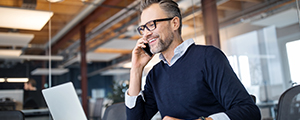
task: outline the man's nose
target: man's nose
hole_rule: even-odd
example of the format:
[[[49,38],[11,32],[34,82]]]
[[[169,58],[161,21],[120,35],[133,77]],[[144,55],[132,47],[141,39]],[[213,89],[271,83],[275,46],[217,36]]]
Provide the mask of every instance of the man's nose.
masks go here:
[[[147,29],[145,29],[144,32],[143,36],[146,37],[152,34],[152,31],[150,31]]]

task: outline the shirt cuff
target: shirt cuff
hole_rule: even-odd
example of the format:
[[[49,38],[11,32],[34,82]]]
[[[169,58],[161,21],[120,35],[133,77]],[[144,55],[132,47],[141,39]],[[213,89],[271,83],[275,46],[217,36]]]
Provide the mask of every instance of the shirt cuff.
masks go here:
[[[132,96],[128,95],[128,90],[126,90],[125,95],[125,105],[130,109],[134,108],[136,104],[137,97],[141,95],[144,101],[145,101],[144,96],[142,91],[140,91],[140,93],[136,96]]]
[[[220,112],[220,113],[213,114],[207,117],[210,117],[214,120],[230,120],[230,119],[224,112]]]

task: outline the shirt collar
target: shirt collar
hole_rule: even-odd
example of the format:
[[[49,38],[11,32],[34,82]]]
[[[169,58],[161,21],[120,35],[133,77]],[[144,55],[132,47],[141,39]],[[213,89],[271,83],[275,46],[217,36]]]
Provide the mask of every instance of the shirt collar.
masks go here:
[[[190,45],[191,47],[192,43],[193,45],[194,43],[193,39],[189,39],[185,41],[176,47],[174,51],[174,55],[171,60],[170,64],[169,64],[168,63],[164,56],[162,56],[164,55],[160,53],[159,58],[161,60],[166,64],[167,64],[170,66],[171,66],[181,57],[182,57]]]

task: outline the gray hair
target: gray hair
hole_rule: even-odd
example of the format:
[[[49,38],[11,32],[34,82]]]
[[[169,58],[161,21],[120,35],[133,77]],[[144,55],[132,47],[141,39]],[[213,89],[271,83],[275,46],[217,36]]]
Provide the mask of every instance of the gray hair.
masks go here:
[[[172,0],[142,0],[140,6],[140,10],[142,11],[147,8],[151,5],[155,3],[158,3],[161,9],[163,9],[168,17],[173,17],[177,16],[180,20],[180,25],[178,29],[179,34],[181,35],[182,23],[182,19],[180,10],[177,3]]]

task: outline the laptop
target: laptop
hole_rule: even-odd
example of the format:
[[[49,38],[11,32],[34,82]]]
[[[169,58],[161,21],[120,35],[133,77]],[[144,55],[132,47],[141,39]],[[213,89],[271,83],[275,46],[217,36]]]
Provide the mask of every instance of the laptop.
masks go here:
[[[87,120],[87,118],[82,107],[78,97],[76,93],[73,85],[72,82],[68,82],[63,84],[46,89],[42,90],[42,93],[44,97],[49,109],[52,116],[54,120]]]

